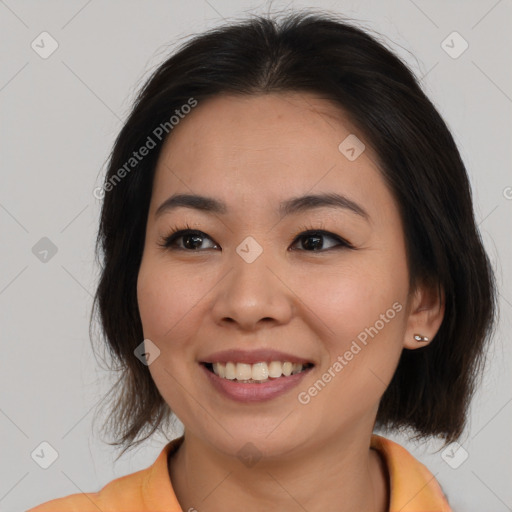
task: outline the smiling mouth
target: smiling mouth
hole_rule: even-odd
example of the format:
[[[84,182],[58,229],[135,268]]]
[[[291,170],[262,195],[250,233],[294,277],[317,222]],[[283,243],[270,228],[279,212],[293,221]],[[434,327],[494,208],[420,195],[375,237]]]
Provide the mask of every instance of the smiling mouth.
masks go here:
[[[302,372],[314,366],[312,363],[300,364],[302,363],[294,363],[287,361],[271,361],[269,362],[260,362],[253,364],[229,362],[223,363],[209,363],[205,362],[201,363],[212,373],[223,379],[249,384],[254,383],[262,383],[288,377]]]

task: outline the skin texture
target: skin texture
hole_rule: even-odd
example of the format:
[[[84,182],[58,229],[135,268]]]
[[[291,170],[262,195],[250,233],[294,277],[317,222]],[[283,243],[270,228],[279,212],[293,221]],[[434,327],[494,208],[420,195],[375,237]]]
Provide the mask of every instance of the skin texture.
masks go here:
[[[218,96],[202,102],[175,127],[164,145],[157,166],[148,218],[144,252],[137,284],[138,302],[145,336],[162,351],[148,368],[162,396],[185,426],[185,442],[168,463],[171,480],[183,510],[217,511],[236,504],[251,512],[269,507],[283,511],[301,510],[385,511],[388,505],[387,473],[376,451],[368,449],[379,402],[395,371],[402,350],[426,346],[413,340],[416,332],[433,339],[441,323],[445,309],[434,291],[426,286],[410,291],[403,228],[396,203],[379,172],[376,154],[340,109],[326,100],[307,94],[290,93],[253,96]],[[237,403],[215,391],[198,362],[215,352],[234,348],[275,348],[308,359],[316,365],[297,388],[264,403]],[[297,394],[306,390],[344,354],[360,333],[377,322],[396,302],[403,307],[308,404],[298,403]],[[292,197],[323,192],[343,194],[361,206],[369,214],[369,221],[349,210],[322,207],[279,218],[278,203]],[[157,207],[174,193],[192,193],[214,197],[227,203],[227,214],[216,214],[182,207],[155,217]],[[166,249],[159,245],[175,225],[184,230],[187,225],[206,234],[193,249]],[[235,250],[248,235],[254,238],[264,251],[253,263],[246,263]],[[367,144],[364,152],[352,162],[337,147],[351,133]],[[299,235],[308,229],[321,229],[347,240],[355,249],[346,248],[328,234],[320,239],[320,250],[311,249],[315,241]],[[243,464],[236,453],[250,441],[263,457],[252,468]],[[186,235],[176,240],[175,247],[185,247]]]

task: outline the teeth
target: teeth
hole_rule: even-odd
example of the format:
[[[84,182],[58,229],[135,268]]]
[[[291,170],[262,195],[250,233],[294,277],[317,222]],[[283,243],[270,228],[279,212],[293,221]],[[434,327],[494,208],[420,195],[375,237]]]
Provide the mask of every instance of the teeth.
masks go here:
[[[268,378],[268,367],[266,362],[260,362],[262,363],[257,363],[252,365],[252,379],[260,381]]]
[[[230,380],[234,380],[236,377],[236,367],[234,363],[230,362],[228,362],[225,366],[225,378]],[[221,365],[221,362],[216,364]],[[220,371],[218,373],[220,376]]]
[[[276,378],[281,377],[282,373],[282,364],[278,361],[272,361],[268,366],[269,373],[269,377]]]
[[[237,363],[236,366],[236,379],[239,380],[248,380],[252,378],[252,368],[250,364],[241,363]]]
[[[220,377],[225,378],[226,378],[226,366],[217,364],[217,367],[216,372]],[[213,365],[214,367],[216,366],[214,365]]]
[[[294,374],[298,373],[302,370],[303,366],[302,364],[294,363],[292,369],[292,374]]]
[[[282,376],[288,376],[299,373],[304,369],[304,365],[299,363],[273,361],[269,362],[259,362],[255,364],[238,363],[230,362],[225,364],[221,363],[213,363],[213,372],[220,377],[230,380],[266,382],[269,378],[278,378]]]

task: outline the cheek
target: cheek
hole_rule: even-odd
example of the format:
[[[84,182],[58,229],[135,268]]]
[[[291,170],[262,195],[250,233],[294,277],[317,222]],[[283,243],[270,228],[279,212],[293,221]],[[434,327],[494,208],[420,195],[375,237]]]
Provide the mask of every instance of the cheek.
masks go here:
[[[184,329],[192,324],[186,317],[193,315],[194,307],[206,292],[201,293],[204,284],[197,278],[181,272],[177,272],[154,260],[147,259],[142,262],[137,281],[137,296],[144,336],[151,339],[166,341],[171,338],[180,339]]]
[[[169,268],[169,265],[163,264],[156,258],[147,258],[142,261],[137,280],[137,295],[140,315],[145,339],[150,339],[159,347],[160,354],[149,367],[153,381],[167,404],[180,416],[187,418],[189,406],[186,394],[182,393],[183,383],[187,382],[188,375],[194,370],[186,352],[191,349],[188,341],[198,323],[194,317],[196,313],[199,299],[206,294],[205,290],[201,295],[201,288],[205,286],[196,278]]]
[[[329,368],[341,357],[340,365],[331,371],[337,375],[332,391],[342,389],[355,399],[362,400],[361,393],[367,393],[364,403],[369,399],[374,400],[383,392],[393,375],[402,349],[403,333],[405,326],[405,311],[408,287],[408,278],[406,266],[402,266],[400,254],[379,252],[379,257],[369,253],[367,257],[356,259],[352,265],[348,265],[341,271],[327,275],[321,273],[309,282],[313,303],[310,308],[322,319],[325,329],[324,346],[327,354],[323,364],[324,369]]]
[[[393,271],[383,263],[374,261],[368,264],[362,262],[345,268],[339,272],[326,274],[323,270],[315,277],[311,275],[308,284],[308,296],[311,301],[311,309],[316,312],[337,339],[345,339],[355,336],[366,328],[375,324],[397,301],[403,303],[406,291],[405,278],[400,271]],[[388,316],[396,317],[393,309]]]

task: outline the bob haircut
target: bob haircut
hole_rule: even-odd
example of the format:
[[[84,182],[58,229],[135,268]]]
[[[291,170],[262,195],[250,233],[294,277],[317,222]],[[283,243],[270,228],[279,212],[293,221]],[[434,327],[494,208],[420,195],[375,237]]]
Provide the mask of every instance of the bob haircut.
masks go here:
[[[448,127],[420,87],[419,81],[402,61],[372,35],[330,12],[294,11],[281,21],[260,15],[197,34],[155,70],[139,92],[129,116],[117,138],[109,157],[95,257],[102,256],[101,274],[90,319],[98,307],[107,349],[121,374],[106,396],[113,394],[113,407],[103,427],[116,436],[113,445],[125,446],[123,452],[149,438],[158,429],[168,425],[173,415],[154,383],[147,367],[133,353],[144,337],[137,303],[136,284],[145,242],[145,231],[156,164],[166,137],[156,137],[158,126],[168,126],[170,117],[193,97],[199,104],[207,98],[222,94],[249,95],[295,92],[313,93],[333,102],[333,111],[343,111],[379,157],[378,166],[397,204],[403,222],[411,289],[423,282],[444,294],[445,315],[435,339],[424,348],[402,351],[397,370],[382,397],[375,425],[385,430],[413,429],[416,438],[439,437],[447,443],[459,439],[466,425],[469,405],[485,361],[486,343],[491,339],[496,319],[496,280],[474,220],[471,191],[466,169]],[[121,171],[152,134],[155,145],[128,175],[120,179]]]

